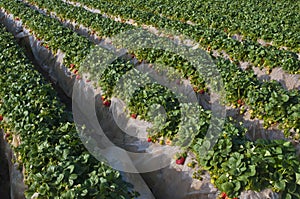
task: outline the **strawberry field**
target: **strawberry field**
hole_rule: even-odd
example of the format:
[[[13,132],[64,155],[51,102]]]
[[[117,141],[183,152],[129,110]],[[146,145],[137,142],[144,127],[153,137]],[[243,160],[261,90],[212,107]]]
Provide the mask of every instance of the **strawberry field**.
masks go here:
[[[300,3],[293,1],[207,1],[131,0],[127,1],[107,0],[0,0],[0,13],[0,127],[4,133],[4,138],[13,151],[13,158],[8,158],[22,174],[25,189],[21,191],[25,198],[193,198],[269,198],[300,199],[300,159],[299,155],[300,123],[300,26]],[[86,85],[101,96],[95,97],[98,122],[106,127],[106,135],[116,146],[120,136],[124,146],[135,146],[134,152],[141,152],[139,148],[146,150],[169,147],[176,152],[168,166],[146,174],[141,173],[132,178],[120,169],[99,160],[90,150],[91,142],[82,139],[82,133],[65,97],[77,106],[88,109],[88,104],[77,104],[73,88],[77,84]],[[145,132],[147,137],[137,133],[136,138],[125,139],[127,130],[110,121],[117,106],[116,99],[123,101],[122,113],[127,117],[126,122],[138,126],[149,125]],[[186,55],[197,52],[204,54],[200,63],[174,52],[172,42],[184,47]],[[169,84],[184,91],[180,95],[161,81],[154,81],[151,75],[167,80]],[[218,89],[221,110],[214,108],[213,96]],[[195,96],[197,106],[188,101],[190,96]],[[164,45],[165,49],[146,47],[150,44],[158,47]],[[112,152],[109,157],[120,159],[118,155]],[[187,174],[189,180],[179,183]],[[209,191],[205,191],[205,185],[212,187]],[[131,32],[139,32],[136,38]],[[208,134],[213,129],[217,134]],[[145,163],[154,164],[153,159]],[[195,188],[191,184],[203,185]],[[118,55],[114,60],[113,52]],[[81,96],[89,96],[87,92]],[[137,163],[131,158],[132,164]]]

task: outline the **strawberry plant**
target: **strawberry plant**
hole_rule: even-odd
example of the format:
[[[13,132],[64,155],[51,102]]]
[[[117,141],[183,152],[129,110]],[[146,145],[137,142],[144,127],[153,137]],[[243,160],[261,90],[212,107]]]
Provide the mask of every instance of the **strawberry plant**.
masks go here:
[[[235,104],[242,98],[249,102],[246,98],[251,98],[247,92],[250,91],[249,85],[253,85],[251,88],[254,93],[260,93],[260,84],[252,72],[248,71],[245,72],[240,70],[234,65],[228,62],[218,58],[217,61],[217,65],[219,69],[225,83],[227,102]],[[199,92],[203,93],[205,89],[203,78],[198,74],[195,71],[191,65],[181,58],[170,53],[166,52],[146,49],[141,51],[135,52],[135,53],[139,59],[145,59],[151,63],[155,60],[172,67],[172,66],[181,73],[184,78],[189,78],[196,87]],[[284,112],[282,117],[280,118],[276,115],[282,115],[278,110],[276,114],[270,113],[268,117],[264,117],[260,114],[253,115],[263,119],[264,119],[266,128],[273,123],[279,123],[281,128],[284,129],[287,136],[291,134],[291,128],[293,132],[299,132],[298,121],[299,121],[298,112],[294,105],[298,103],[296,98],[295,100],[289,100],[285,106],[281,106],[281,110],[287,107],[294,107],[289,111]],[[121,75],[125,73],[133,67],[130,63],[120,67],[120,70],[107,70],[106,71],[108,77],[102,78],[99,84],[108,95],[111,96],[114,83]],[[260,108],[255,107],[261,104],[266,106],[270,105],[263,102],[259,102],[255,103],[250,103],[251,109],[256,110]],[[127,67],[119,76],[115,76],[125,67]],[[71,9],[69,5],[65,5],[65,11]],[[43,3],[47,6],[47,4],[51,7],[52,3],[47,3]],[[235,74],[234,79],[228,74]],[[285,118],[293,118],[293,120],[288,120]],[[255,48],[252,44],[251,48]],[[263,108],[267,110],[271,108]],[[214,34],[212,32],[208,34]],[[88,72],[92,72],[90,69]],[[119,63],[122,65],[123,62]]]
[[[232,35],[236,33],[240,34],[244,37],[248,37],[255,41],[260,38],[261,38],[267,41],[273,41],[273,45],[280,47],[283,45],[288,47],[292,50],[299,51],[299,43],[296,42],[296,39],[299,35],[297,31],[298,26],[297,21],[297,11],[299,8],[299,4],[294,4],[289,1],[275,1],[271,4],[266,2],[252,1],[243,2],[239,3],[230,1],[221,2],[207,1],[180,1],[162,0],[158,1],[152,0],[146,2],[139,0],[131,0],[125,3],[125,2],[115,0],[111,0],[111,2],[120,6],[139,5],[138,10],[154,13],[168,18],[174,20],[179,20],[183,22],[191,21],[195,24],[199,24],[206,27],[211,27],[224,32],[229,35]],[[236,14],[238,9],[239,13],[242,9],[243,15]],[[253,12],[256,15],[253,17]]]
[[[80,63],[89,52],[92,47],[92,45],[87,38],[79,36],[69,29],[64,27],[61,23],[50,17],[43,15],[27,6],[21,2],[13,0],[15,1],[1,1],[0,4],[1,8],[5,9],[5,11],[18,17],[22,20],[22,24],[30,29],[31,32],[38,38],[42,38],[44,42],[45,47],[49,47],[55,54],[59,49],[65,53],[64,62],[65,65],[74,68],[80,64]]]
[[[128,189],[131,185],[123,181],[119,172],[114,170],[108,166],[92,157],[85,148],[79,137],[72,119],[71,113],[67,111],[58,98],[55,91],[35,69],[35,68],[25,56],[23,49],[16,44],[12,35],[6,32],[1,24],[0,33],[0,69],[2,72],[0,78],[0,100],[1,98],[0,111],[1,115],[5,115],[6,120],[0,123],[0,128],[5,129],[7,139],[13,134],[20,136],[21,144],[18,146],[12,146],[17,157],[17,161],[23,165],[25,169],[24,176],[24,181],[28,188],[25,193],[25,198],[30,198],[37,192],[40,198],[134,198],[138,194]]]
[[[194,145],[193,149],[198,156],[198,159],[201,165],[210,172],[212,180],[216,187],[226,194],[231,198],[239,196],[242,190],[254,190],[259,191],[265,188],[271,188],[276,192],[280,192],[287,197],[295,198],[299,198],[298,193],[300,189],[300,184],[298,183],[299,177],[298,173],[300,172],[299,167],[300,161],[296,153],[294,146],[289,142],[282,140],[262,140],[250,141],[245,136],[247,130],[229,123],[226,123],[221,137],[211,151],[208,152],[206,156],[202,156],[204,148],[200,147],[206,140],[198,139],[197,143]]]
[[[176,34],[181,34],[198,41],[204,49],[212,48],[215,50],[223,50],[235,60],[249,61],[255,66],[272,68],[281,66],[285,70],[292,73],[299,73],[300,66],[300,62],[295,52],[286,51],[280,50],[273,46],[267,46],[265,47],[250,39],[245,38],[242,42],[236,40],[232,38],[222,31],[217,30],[211,27],[206,27],[200,24],[192,25],[175,20],[174,20],[161,16],[161,13],[157,14],[141,10],[140,7],[132,7],[127,4],[120,7],[120,2],[91,0],[92,1],[84,0],[78,0],[75,2],[79,2],[85,5],[94,8],[100,9],[102,12],[110,14],[114,16],[120,16],[126,19],[134,19],[138,24],[142,25],[144,24],[154,26],[165,31],[166,30]],[[148,4],[144,2],[140,5]],[[211,21],[208,20],[210,26]],[[126,10],[123,9],[125,5]]]

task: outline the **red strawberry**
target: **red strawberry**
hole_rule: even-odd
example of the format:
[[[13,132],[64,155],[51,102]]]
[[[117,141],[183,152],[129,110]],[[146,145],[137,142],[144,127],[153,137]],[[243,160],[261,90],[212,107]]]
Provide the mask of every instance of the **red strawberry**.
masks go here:
[[[70,69],[74,69],[75,65],[76,64],[70,64]]]
[[[203,89],[199,90],[200,95],[201,94],[204,94],[205,93],[204,89]]]
[[[240,99],[238,99],[237,103],[240,105],[244,104],[242,103],[244,102]]]
[[[0,115],[0,121],[3,121],[3,117],[4,116]]]
[[[148,137],[147,141],[149,142],[153,142],[152,141],[151,137]]]
[[[86,80],[87,83],[91,81],[92,80]]]
[[[76,77],[77,80],[81,79],[81,77],[82,76],[78,75]]]
[[[103,100],[103,105],[107,107],[109,107],[111,104],[110,100],[105,100],[104,102]]]
[[[136,119],[137,118],[137,114],[133,113],[131,114],[131,118]]]
[[[75,70],[74,68],[73,73],[77,75],[78,74],[78,70],[76,68]]]
[[[185,161],[185,158],[184,157],[180,157],[180,158],[176,160],[176,164],[181,165],[183,165]]]
[[[226,199],[227,197],[227,195],[224,191],[221,195],[221,197],[222,199]]]
[[[49,46],[47,45],[45,45],[45,48],[49,49]]]
[[[7,139],[10,135],[10,133],[5,133],[5,138],[4,136],[5,140],[7,140]]]
[[[199,90],[197,89],[199,88],[195,87],[192,89],[196,92]]]
[[[15,20],[19,21],[20,20],[19,17],[16,17]]]

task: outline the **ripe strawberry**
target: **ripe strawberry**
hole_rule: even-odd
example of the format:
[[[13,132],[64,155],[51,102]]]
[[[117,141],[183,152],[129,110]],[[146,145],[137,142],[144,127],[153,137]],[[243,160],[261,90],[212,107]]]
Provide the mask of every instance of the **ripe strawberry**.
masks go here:
[[[200,95],[201,94],[204,94],[205,93],[204,89],[203,89],[199,90]]]
[[[183,165],[185,161],[185,158],[184,157],[180,157],[180,158],[176,160],[176,164],[181,165]]]
[[[70,64],[70,69],[74,69],[75,65],[76,64]]]
[[[44,48],[49,49],[49,46],[47,45],[44,46],[46,47]]]
[[[238,99],[237,103],[240,105],[244,104],[242,103],[244,102],[240,99]]]
[[[10,135],[10,133],[5,133],[5,136],[4,137],[6,141]]]
[[[148,137],[147,141],[149,142],[153,142],[152,141],[151,137]]]
[[[76,69],[74,69],[73,72],[76,76],[78,74],[78,70]]]
[[[110,100],[105,100],[104,102],[103,100],[103,105],[107,107],[109,107],[111,104]]]
[[[87,79],[86,82],[88,83],[92,80]]]
[[[4,116],[0,115],[0,122],[3,121],[3,117]]]
[[[131,114],[131,118],[136,119],[137,118],[137,114],[133,113]]]
[[[77,80],[81,79],[81,77],[82,76],[78,75],[76,77]]]
[[[222,199],[226,199],[227,197],[227,195],[224,191],[221,195],[221,197]]]
[[[21,19],[18,17],[16,17],[15,20],[18,21]]]

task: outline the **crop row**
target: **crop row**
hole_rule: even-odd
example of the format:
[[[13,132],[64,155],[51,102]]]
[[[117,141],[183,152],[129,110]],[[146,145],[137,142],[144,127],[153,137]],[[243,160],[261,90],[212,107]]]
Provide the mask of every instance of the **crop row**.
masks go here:
[[[185,21],[191,21],[196,24],[210,28],[214,28],[232,35],[235,34],[241,34],[245,38],[255,40],[262,39],[266,41],[272,41],[277,47],[286,46],[298,53],[300,49],[299,38],[299,25],[298,21],[300,20],[298,12],[300,8],[300,4],[295,3],[288,1],[273,1],[265,2],[252,0],[252,1],[243,2],[221,1],[223,2],[207,1],[182,1],[162,0],[158,1],[152,0],[146,2],[139,0],[121,1],[111,0],[109,1],[117,4],[121,7],[132,5],[138,5],[138,9],[167,17],[174,20]]]
[[[300,66],[300,62],[296,53],[280,50],[273,46],[264,47],[256,42],[246,39],[241,42],[230,37],[225,33],[212,28],[207,28],[201,25],[192,25],[169,19],[153,13],[140,10],[138,7],[133,7],[129,5],[123,6],[117,5],[109,1],[85,0],[78,0],[72,2],[79,2],[92,8],[96,8],[105,13],[115,16],[120,16],[125,20],[133,19],[140,25],[144,24],[156,27],[160,30],[169,31],[173,33],[181,34],[200,43],[201,47],[211,50],[224,50],[232,59],[240,61],[247,61],[256,66],[261,68],[264,67],[270,70],[275,67],[281,67],[285,70],[291,73],[299,73]]]
[[[295,148],[291,143],[283,140],[265,140],[259,139],[255,141],[251,141],[246,138],[247,130],[231,121],[227,121],[224,126],[223,130],[217,142],[210,151],[206,149],[210,147],[210,143],[205,139],[197,138],[192,150],[197,155],[197,159],[202,167],[210,172],[211,182],[220,190],[224,192],[231,197],[238,197],[239,190],[254,190],[259,191],[265,188],[270,188],[276,192],[281,192],[281,198],[291,198],[295,199],[300,198],[299,192],[300,188],[299,161],[299,157],[295,153]]]
[[[33,35],[39,40],[43,39],[41,45],[42,45],[51,50],[55,54],[59,49],[65,53],[64,62],[65,65],[76,64],[74,65],[79,65],[79,64],[89,52],[92,46],[88,39],[80,36],[71,30],[64,27],[57,21],[49,17],[46,17],[33,10],[29,7],[20,2],[16,1],[1,1],[0,6],[10,13],[15,15],[15,20],[22,20],[23,25],[30,30]]]
[[[21,143],[18,147],[14,148],[20,162],[25,166],[25,182],[28,187],[26,194],[26,198],[30,198],[34,193],[38,193],[41,198],[134,198],[134,193],[128,191],[128,184],[123,182],[119,172],[100,162],[91,156],[85,148],[78,136],[75,125],[72,121],[71,113],[67,112],[64,106],[58,98],[54,89],[43,78],[36,70],[24,54],[23,49],[16,44],[13,36],[4,29],[1,24],[0,35],[0,69],[2,72],[0,79],[0,96],[1,100],[0,109],[0,113],[4,119],[0,124],[0,127],[4,129],[6,133],[6,139],[11,140],[13,135],[18,135],[21,139]]]
[[[291,128],[297,134],[293,136],[297,138],[299,133],[300,108],[299,105],[299,91],[295,90],[289,92],[284,90],[277,81],[260,83],[257,79],[252,70],[246,71],[241,70],[237,65],[218,57],[215,61],[224,83],[226,95],[226,99],[228,103],[240,106],[245,101],[251,110],[252,116],[264,120],[266,128],[278,123],[280,128],[284,130],[288,137],[291,132]],[[180,57],[175,55],[167,50],[165,51],[149,49],[144,49],[140,50],[131,50],[139,60],[145,60],[150,63],[154,63],[158,60],[162,63],[179,71],[182,77],[190,79],[192,83],[195,87],[196,91],[202,92],[205,90],[204,85],[204,79],[190,63]],[[92,13],[82,8],[77,8],[68,4],[56,0],[52,0],[45,2],[42,0],[29,0],[40,6],[54,12],[59,11],[62,19],[75,20],[89,28],[94,29],[96,33],[103,37],[111,36],[111,34],[105,34],[105,30],[111,28],[117,30],[116,34],[124,29],[118,30],[119,24],[111,20],[111,27],[98,26],[96,27],[91,25],[91,22],[102,24],[103,18],[99,17],[99,14]],[[128,63],[124,65],[120,64],[121,68],[116,67],[112,67],[110,73],[105,74],[105,77],[101,80],[100,85],[106,93],[109,98],[112,94],[113,90],[115,84],[110,82],[114,82],[119,78],[114,74],[124,75],[119,72],[125,68],[123,67],[128,67],[125,72],[134,67]],[[98,66],[91,65],[91,67],[81,69],[85,72],[92,72],[95,77],[99,76],[96,69]],[[79,18],[73,15],[75,8],[79,16],[87,16],[84,18]],[[128,30],[134,28],[124,25]],[[130,109],[134,109],[132,105]]]

